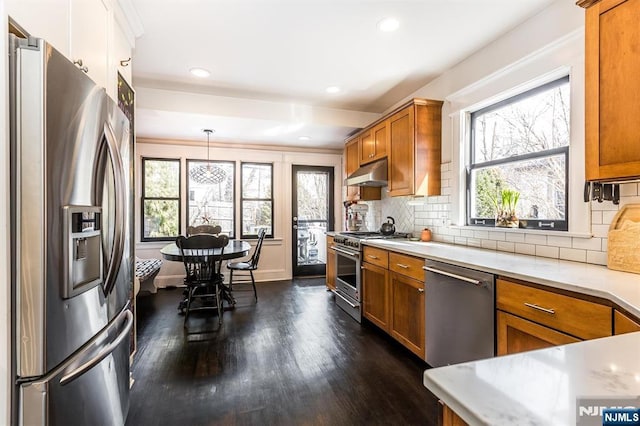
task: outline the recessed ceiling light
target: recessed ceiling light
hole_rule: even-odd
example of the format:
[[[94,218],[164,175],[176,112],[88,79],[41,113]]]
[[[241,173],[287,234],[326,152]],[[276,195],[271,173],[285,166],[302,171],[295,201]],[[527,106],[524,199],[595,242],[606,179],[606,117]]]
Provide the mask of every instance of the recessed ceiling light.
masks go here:
[[[209,77],[211,74],[208,70],[201,68],[192,68],[191,70],[190,68],[190,73],[196,77],[205,78]]]
[[[331,86],[326,88],[326,92],[329,93],[334,94],[340,92],[341,89],[337,86]]]
[[[377,26],[380,31],[386,32],[390,32],[394,31],[398,29],[400,24],[398,20],[394,18],[390,17],[386,18],[385,18],[378,22]]]
[[[312,138],[308,136],[300,136],[298,139],[301,141],[308,141]]]

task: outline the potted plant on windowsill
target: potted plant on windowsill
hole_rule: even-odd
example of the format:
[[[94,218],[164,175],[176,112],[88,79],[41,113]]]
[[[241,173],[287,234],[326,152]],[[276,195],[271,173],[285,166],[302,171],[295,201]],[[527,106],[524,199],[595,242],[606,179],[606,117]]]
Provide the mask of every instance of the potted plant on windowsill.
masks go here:
[[[495,227],[519,228],[519,220],[516,214],[516,208],[520,195],[518,191],[510,189],[504,189],[500,191],[500,201],[493,199],[496,209]]]

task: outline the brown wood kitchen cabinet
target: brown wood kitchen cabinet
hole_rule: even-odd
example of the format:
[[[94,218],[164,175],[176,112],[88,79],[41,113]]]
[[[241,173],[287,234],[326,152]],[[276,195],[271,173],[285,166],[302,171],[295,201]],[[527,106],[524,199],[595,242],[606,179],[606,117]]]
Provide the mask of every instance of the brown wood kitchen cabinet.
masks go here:
[[[335,290],[336,286],[337,264],[336,253],[334,249],[334,240],[333,236],[327,236],[326,239],[327,254],[326,259],[326,285],[329,290]]]
[[[363,316],[390,334],[398,341],[421,358],[425,359],[425,307],[423,259],[393,252],[373,247],[365,246],[363,250],[362,276],[363,298]]]
[[[586,180],[620,180],[640,177],[640,134],[637,130],[636,122],[640,114],[640,102],[638,102],[640,61],[640,0],[581,0],[576,3],[586,9],[585,36],[585,78],[586,82],[585,95],[585,162]]]
[[[360,165],[360,135],[347,141],[344,151],[345,178],[358,169]],[[352,201],[381,200],[381,187],[369,187],[347,186],[346,200]]]
[[[397,253],[389,252],[391,320],[391,335],[424,360],[425,356],[425,292],[424,271],[422,267],[424,263],[424,259]]]
[[[628,333],[633,332],[640,331],[640,319],[635,319],[617,310],[614,310],[614,333],[615,335]]]
[[[612,307],[545,289],[524,283],[518,283],[499,278],[496,282],[497,329],[497,354],[502,355],[549,347],[589,339],[612,335]]]
[[[379,123],[370,129],[364,131],[360,137],[360,164],[362,165],[385,158],[387,155],[387,146],[389,138],[389,129],[387,120],[386,120]]]
[[[439,195],[441,190],[441,115],[442,101],[415,99],[388,119],[389,133],[388,156],[388,190],[390,196],[423,195]]]
[[[363,298],[363,316],[385,331],[390,332],[390,305],[389,300],[390,296],[389,285],[389,273],[387,269],[366,262],[362,262]]]
[[[388,252],[382,249],[366,246],[363,248],[362,269],[363,309],[363,316],[379,327],[387,332],[390,332],[390,302],[388,263]]]

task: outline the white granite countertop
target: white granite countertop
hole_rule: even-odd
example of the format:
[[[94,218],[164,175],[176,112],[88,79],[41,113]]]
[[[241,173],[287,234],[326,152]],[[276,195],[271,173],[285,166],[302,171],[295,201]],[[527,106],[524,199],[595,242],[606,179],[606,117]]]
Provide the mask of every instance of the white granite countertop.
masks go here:
[[[640,396],[640,332],[533,351],[427,370],[424,374],[424,385],[469,424],[506,425],[522,424],[531,425],[576,425],[577,397],[621,397]],[[610,270],[603,266],[522,255],[437,243],[426,243],[401,240],[369,240],[364,244],[545,285],[608,299],[640,318],[640,275]]]
[[[640,397],[640,332],[632,333],[528,352],[427,370],[424,374],[424,385],[470,425],[484,424],[491,425],[576,425],[577,397]]]
[[[363,244],[430,259],[513,278],[594,296],[609,300],[640,318],[640,274],[635,274],[611,270],[604,266],[524,255],[432,242],[415,242],[404,240],[368,240]]]

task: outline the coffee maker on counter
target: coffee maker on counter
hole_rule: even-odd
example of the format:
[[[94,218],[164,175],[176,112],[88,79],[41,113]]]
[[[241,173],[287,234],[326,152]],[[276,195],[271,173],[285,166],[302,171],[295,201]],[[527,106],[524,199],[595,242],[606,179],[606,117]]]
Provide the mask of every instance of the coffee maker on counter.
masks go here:
[[[349,203],[345,203],[346,211],[346,231],[367,231],[366,220],[366,216],[368,212],[369,206],[366,204]]]

